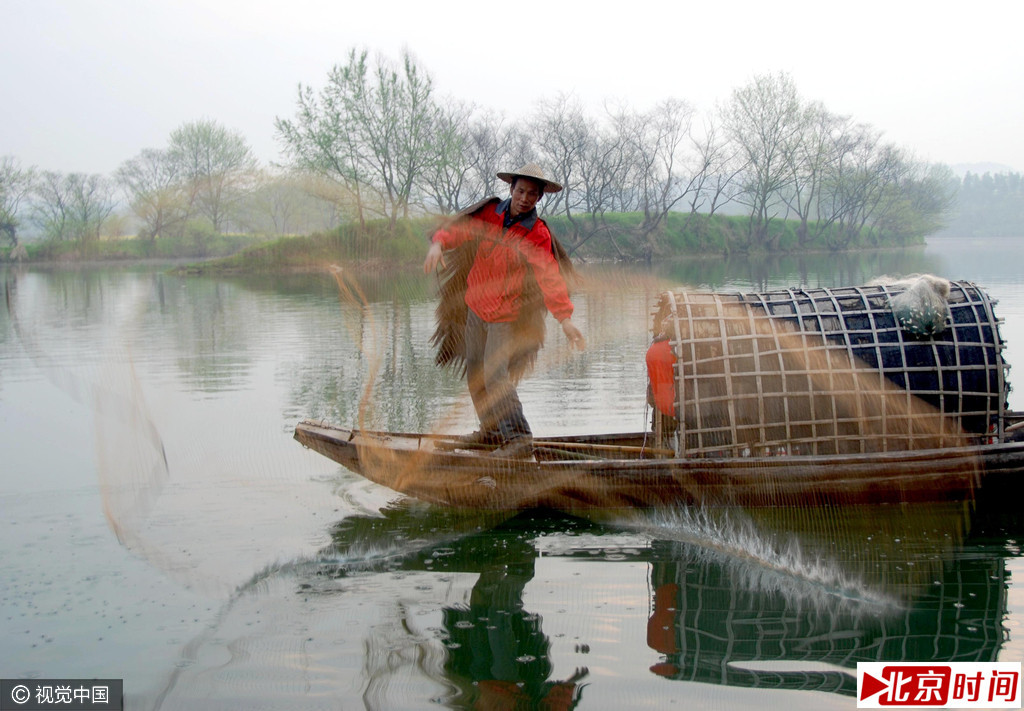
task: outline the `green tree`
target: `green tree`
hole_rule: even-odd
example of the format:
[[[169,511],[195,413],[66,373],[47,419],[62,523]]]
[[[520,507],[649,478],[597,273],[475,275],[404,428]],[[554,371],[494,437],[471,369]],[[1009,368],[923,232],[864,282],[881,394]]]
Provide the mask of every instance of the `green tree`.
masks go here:
[[[354,197],[360,223],[364,222],[367,212],[389,218],[392,228],[399,217],[408,217],[411,199],[427,167],[437,162],[433,131],[444,123],[434,98],[432,80],[408,52],[404,52],[398,65],[380,55],[372,68],[367,59],[367,51],[351,50],[346,66],[336,65],[329,73],[327,84],[318,94],[300,84],[297,115],[291,120],[277,118],[275,125],[293,167],[329,177],[347,188]]]
[[[215,232],[222,232],[231,216],[231,209],[246,196],[254,184],[257,162],[243,136],[222,126],[215,121],[205,119],[184,124],[172,133],[167,151],[177,173],[184,185],[189,218],[196,214],[207,217]]]
[[[911,164],[898,184],[889,184],[890,198],[875,220],[873,228],[888,241],[904,244],[937,231],[949,216],[955,197],[953,176],[949,168],[943,165]]]
[[[18,228],[21,224],[19,214],[23,201],[31,193],[35,178],[35,170],[31,168],[22,168],[18,160],[12,156],[2,156],[0,160],[0,237],[5,237],[10,243],[12,247],[18,247]]]

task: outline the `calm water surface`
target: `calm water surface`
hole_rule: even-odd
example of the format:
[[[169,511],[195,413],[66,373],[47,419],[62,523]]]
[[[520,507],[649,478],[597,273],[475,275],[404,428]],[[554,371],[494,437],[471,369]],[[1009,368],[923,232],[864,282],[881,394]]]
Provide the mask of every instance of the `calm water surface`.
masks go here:
[[[1024,597],[1020,518],[959,506],[861,510],[610,512],[602,520],[582,521],[550,514],[458,515],[405,501],[297,445],[290,433],[305,416],[394,430],[468,431],[475,423],[462,382],[432,362],[433,284],[423,277],[361,279],[367,307],[343,299],[332,276],[246,279],[177,278],[154,270],[0,271],[8,299],[0,314],[0,527],[0,677],[123,677],[130,709],[652,708],[853,709],[856,661],[1022,660]],[[538,434],[634,430],[645,426],[643,363],[650,307],[664,285],[739,289],[860,284],[876,276],[926,272],[979,282],[997,299],[1011,365],[1024,363],[1024,239],[964,242],[946,238],[909,252],[756,263],[715,261],[657,266],[653,271],[584,267],[590,281],[574,300],[589,350],[571,354],[554,327],[535,374],[520,388],[527,415]]]

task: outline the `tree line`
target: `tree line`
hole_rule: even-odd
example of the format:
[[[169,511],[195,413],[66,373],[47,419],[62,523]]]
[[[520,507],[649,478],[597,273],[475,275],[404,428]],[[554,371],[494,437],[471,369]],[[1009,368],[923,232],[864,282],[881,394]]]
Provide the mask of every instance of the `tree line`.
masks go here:
[[[531,160],[539,163],[565,190],[549,197],[541,209],[567,227],[561,239],[574,251],[598,243],[618,256],[649,259],[666,253],[665,227],[670,213],[686,215],[686,227],[698,235],[715,213],[744,214],[745,226],[724,248],[743,252],[822,247],[838,250],[867,245],[907,243],[937,229],[951,205],[951,175],[947,169],[916,160],[907,150],[883,141],[882,132],[802,98],[788,74],[761,75],[737,90],[713,115],[700,115],[687,100],[669,98],[648,109],[613,103],[594,116],[571,94],[540,100],[527,119],[516,120],[437,93],[430,75],[408,51],[397,60],[353,49],[318,88],[300,84],[293,115],[274,121],[284,160],[280,166],[261,167],[242,135],[205,118],[175,129],[164,148],[148,148],[123,163],[112,176],[67,174],[22,167],[12,156],[0,160],[0,236],[15,246],[24,227],[33,226],[48,240],[86,242],[98,239],[119,205],[127,205],[138,237],[144,240],[231,231],[289,234],[384,219],[392,230],[399,219],[431,214],[450,214],[506,188],[494,174]],[[782,245],[773,224],[784,219],[797,222],[796,241]],[[636,214],[626,230],[614,215]]]
[[[530,119],[517,122],[435,94],[430,77],[407,52],[398,63],[352,50],[346,64],[336,66],[321,89],[300,85],[295,116],[275,122],[290,165],[332,181],[347,195],[350,215],[361,222],[371,216],[394,221],[418,211],[454,212],[499,189],[493,174],[499,170],[531,160],[541,163],[566,188],[545,203],[544,213],[564,216],[572,227],[565,239],[574,247],[615,232],[610,213],[635,212],[643,217],[625,240],[647,259],[659,252],[665,219],[671,211],[710,216],[729,204],[749,214],[748,229],[732,248],[744,251],[778,249],[770,223],[781,218],[799,220],[797,249],[817,244],[838,250],[869,242],[904,243],[936,229],[950,205],[949,170],[917,161],[907,150],[883,141],[881,131],[828,111],[822,104],[802,99],[788,74],[762,75],[736,91],[716,115],[699,121],[695,109],[685,100],[668,99],[645,111],[626,105],[608,105],[600,118],[588,114],[577,99],[567,95],[539,102]]]
[[[211,235],[226,232],[288,234],[333,228],[341,222],[340,211],[330,195],[322,194],[319,181],[307,175],[261,167],[244,137],[212,120],[205,119],[184,124],[171,133],[166,147],[145,149],[119,166],[112,176],[39,170],[22,166],[13,156],[0,157],[0,237],[16,248],[26,227],[49,242],[89,243],[99,239],[103,230],[114,237],[124,233],[128,221],[137,238],[152,243],[158,238],[200,241]]]
[[[965,237],[991,237],[1024,236],[1024,175],[1014,172],[981,174],[968,172],[955,184],[957,203],[953,217],[940,233]]]

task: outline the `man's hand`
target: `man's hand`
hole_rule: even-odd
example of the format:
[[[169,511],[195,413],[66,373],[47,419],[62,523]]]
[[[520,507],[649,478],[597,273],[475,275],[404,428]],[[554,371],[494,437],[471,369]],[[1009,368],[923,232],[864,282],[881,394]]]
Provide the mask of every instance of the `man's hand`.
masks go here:
[[[563,332],[567,338],[571,347],[581,351],[585,349],[585,340],[581,331],[573,323],[569,317],[560,322]]]
[[[433,242],[427,254],[424,264],[424,273],[429,274],[435,270],[438,263],[443,267],[447,267],[443,255],[443,248],[441,244],[437,242]]]

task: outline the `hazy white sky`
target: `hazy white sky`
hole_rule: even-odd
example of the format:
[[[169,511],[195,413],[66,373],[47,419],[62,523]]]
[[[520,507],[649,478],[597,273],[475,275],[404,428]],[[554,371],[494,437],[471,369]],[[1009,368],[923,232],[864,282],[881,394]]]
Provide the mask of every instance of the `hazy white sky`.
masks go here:
[[[484,4],[479,0],[322,0],[0,0],[0,153],[48,170],[108,173],[146,147],[164,147],[172,130],[184,123],[207,117],[243,134],[263,161],[279,159],[273,124],[275,117],[293,117],[298,83],[321,87],[332,64],[343,63],[350,49],[364,47],[396,59],[406,46],[431,74],[439,93],[518,116],[528,114],[537,100],[571,92],[595,108],[605,99],[624,100],[642,109],[669,97],[686,99],[707,114],[758,73],[789,72],[802,96],[882,130],[886,138],[925,159],[950,164],[991,162],[1024,172],[1024,51],[1024,2],[1018,0],[960,2],[784,0],[748,1],[636,0],[614,3],[592,0]]]

